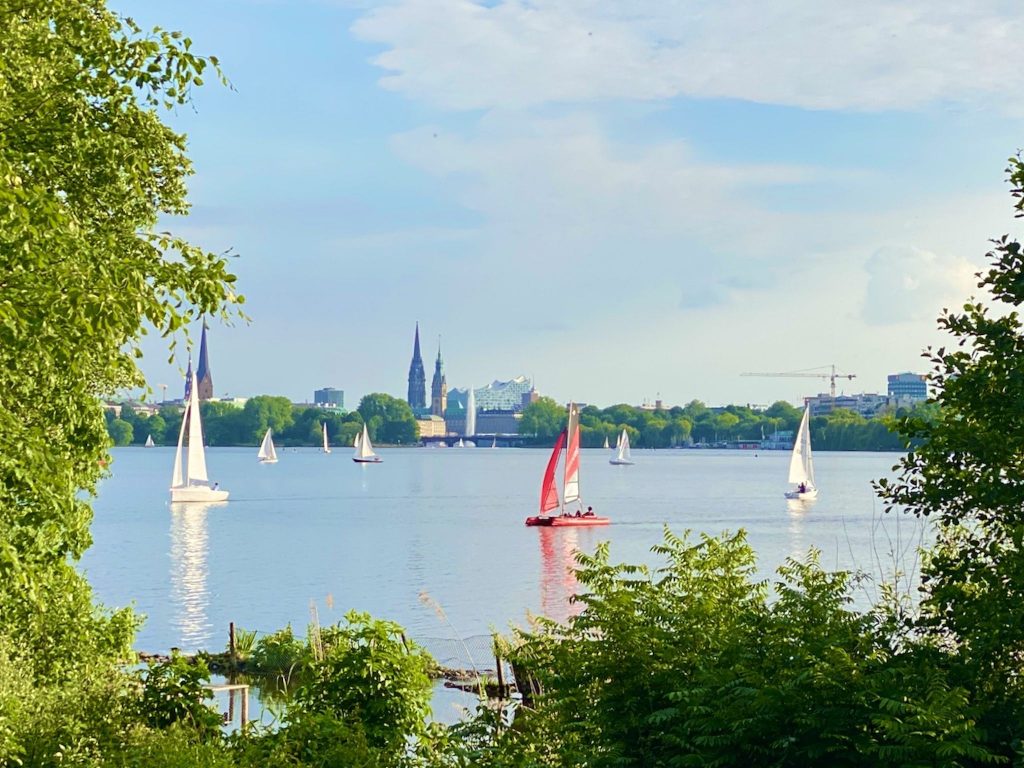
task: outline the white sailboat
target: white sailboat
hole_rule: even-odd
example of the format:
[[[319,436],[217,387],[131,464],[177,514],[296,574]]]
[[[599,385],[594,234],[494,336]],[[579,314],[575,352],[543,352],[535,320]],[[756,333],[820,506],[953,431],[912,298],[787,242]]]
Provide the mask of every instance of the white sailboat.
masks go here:
[[[610,446],[609,445],[609,441],[607,436],[605,436],[603,447],[606,450],[608,450]]]
[[[496,441],[496,434],[492,439],[492,443],[491,448],[497,448]]]
[[[145,442],[144,447],[149,448],[155,447],[155,441],[154,443],[151,433]]]
[[[383,460],[374,453],[372,444],[369,437],[367,428],[365,422],[361,435],[357,440],[353,457],[353,461],[359,463],[379,463]]]
[[[229,495],[228,491],[219,489],[219,483],[211,484],[208,478],[202,434],[197,378],[193,371],[191,378],[190,395],[184,412],[177,446],[170,490],[171,502],[213,502],[226,501]],[[188,439],[187,451],[184,447],[187,429]]]
[[[461,448],[465,448],[465,444],[462,438],[460,438],[457,443],[455,447]]]
[[[609,462],[611,465],[634,465],[631,459],[629,438],[625,429],[623,429]]]
[[[323,424],[323,445],[322,449],[325,454],[330,454],[331,450],[328,439],[327,428],[326,421]]]
[[[793,448],[789,471],[789,482],[797,485],[794,489],[785,493],[787,499],[810,500],[817,498],[818,492],[815,483],[809,425],[810,409],[807,405],[802,417]]]
[[[357,449],[359,448],[361,439],[361,432],[357,432],[353,440],[353,447]],[[364,429],[365,431],[365,424]]]
[[[277,463],[278,459],[275,447],[272,438],[272,429],[269,427],[258,451],[258,458],[261,463]]]

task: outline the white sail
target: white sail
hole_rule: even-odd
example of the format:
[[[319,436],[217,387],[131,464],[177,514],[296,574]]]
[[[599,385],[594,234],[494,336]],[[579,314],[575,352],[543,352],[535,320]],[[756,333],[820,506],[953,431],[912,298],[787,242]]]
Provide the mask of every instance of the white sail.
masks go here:
[[[496,448],[496,434],[492,439],[492,443],[491,448]]]
[[[259,450],[258,455],[258,459],[264,463],[273,463],[278,461],[275,447],[272,438],[272,429],[268,428]]]
[[[364,460],[376,457],[372,444],[370,440],[366,424],[364,422],[362,433],[355,450],[355,458]]]
[[[607,436],[605,436],[603,448],[607,450],[610,446],[609,445],[609,441]]]
[[[188,432],[187,468],[185,477],[187,485],[194,481],[207,482],[208,478],[203,440],[198,392],[198,385],[194,381],[188,409],[188,419],[189,423]]]
[[[331,449],[329,445],[327,429],[326,421],[323,424],[323,452],[327,454],[331,453]]]
[[[631,460],[630,445],[628,434],[624,428],[619,441],[617,452],[617,458],[624,462],[627,462]]]
[[[578,500],[580,496],[579,481],[580,448],[579,441],[579,412],[577,404],[571,403],[569,409],[569,413],[567,429],[566,452],[564,471],[563,496],[563,506]]]
[[[789,482],[797,484],[803,483],[811,487],[815,486],[814,479],[812,451],[811,450],[809,425],[810,409],[808,405],[804,411],[793,448],[789,471]]]
[[[149,434],[145,442],[144,447],[151,448],[151,447],[155,447],[155,442],[154,442],[151,434]]]
[[[465,447],[465,443],[461,437],[456,445],[456,447],[462,448]]]
[[[183,414],[182,423],[177,446],[170,490],[172,502],[214,502],[228,500],[228,491],[218,489],[217,483],[211,487],[208,480],[203,441],[198,388],[194,371],[191,378],[190,395]],[[185,447],[186,431],[188,438],[187,450]]]
[[[465,435],[471,439],[476,433],[476,411],[475,396],[473,388],[469,387],[467,402],[467,406],[465,428]]]
[[[357,432],[354,438],[353,443],[353,447],[358,449],[360,445],[361,437],[361,433]],[[365,424],[364,429],[365,431]]]

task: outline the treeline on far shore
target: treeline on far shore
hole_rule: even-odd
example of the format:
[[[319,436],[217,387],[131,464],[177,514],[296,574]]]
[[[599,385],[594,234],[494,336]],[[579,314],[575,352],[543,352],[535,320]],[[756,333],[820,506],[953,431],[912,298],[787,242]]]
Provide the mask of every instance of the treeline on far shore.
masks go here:
[[[273,428],[277,444],[284,446],[321,446],[323,427],[326,423],[331,446],[350,446],[365,422],[374,443],[408,445],[419,441],[418,425],[407,402],[378,392],[364,397],[356,410],[350,412],[293,404],[285,397],[263,395],[251,398],[243,406],[214,400],[201,404],[206,443],[213,446],[258,445],[267,429]],[[659,449],[704,446],[760,445],[788,449],[803,411],[782,400],[763,410],[735,404],[715,409],[695,400],[685,405],[664,409],[650,409],[621,404],[602,409],[591,405],[581,408],[581,440],[584,448],[599,448],[607,441],[613,446],[624,429],[634,447]],[[811,419],[812,444],[815,450],[900,451],[907,447],[894,428],[895,420],[911,413],[906,409],[886,409],[870,419],[844,408]],[[119,417],[108,410],[107,429],[115,445],[142,445],[150,435],[157,445],[175,445],[183,416],[180,405],[167,405],[151,416],[124,404]],[[550,446],[566,423],[566,407],[545,396],[525,408],[520,425],[520,434],[528,436],[525,444],[537,447]],[[927,418],[934,415],[934,405],[921,404],[912,411]]]

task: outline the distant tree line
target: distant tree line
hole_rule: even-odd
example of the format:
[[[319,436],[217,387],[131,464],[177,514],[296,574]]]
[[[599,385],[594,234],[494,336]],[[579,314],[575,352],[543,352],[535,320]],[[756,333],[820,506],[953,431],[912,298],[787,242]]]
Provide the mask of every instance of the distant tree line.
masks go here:
[[[365,395],[356,411],[344,412],[312,406],[293,405],[287,397],[262,395],[251,398],[242,406],[227,402],[209,401],[200,404],[206,445],[215,446],[242,446],[259,444],[268,428],[273,429],[276,444],[283,446],[321,446],[323,426],[326,422],[330,444],[334,446],[351,446],[357,434],[361,432],[365,421],[372,441],[383,444],[412,444],[418,441],[418,426],[410,408],[406,402],[382,393]],[[107,411],[107,430],[115,445],[143,445],[150,434],[157,445],[176,445],[184,413],[179,405],[166,405],[153,415],[138,412],[128,405],[124,405],[118,418],[111,411]]]
[[[747,406],[731,405],[721,408],[710,408],[696,399],[684,406],[654,410],[621,404],[602,409],[588,405],[580,410],[581,442],[584,447],[601,447],[606,439],[613,445],[622,431],[626,431],[633,446],[643,448],[673,448],[699,443],[712,445],[738,441],[759,441],[780,432],[796,431],[803,411],[781,400],[764,410],[756,410]],[[895,420],[906,416],[912,411],[905,409],[889,409],[870,419],[847,409],[837,409],[830,414],[811,418],[812,445],[818,450],[904,450],[906,445],[894,429]],[[525,407],[520,427],[520,434],[531,436],[532,445],[550,445],[566,424],[567,409],[550,398],[544,397]],[[924,418],[934,417],[934,406],[923,405],[911,410]]]

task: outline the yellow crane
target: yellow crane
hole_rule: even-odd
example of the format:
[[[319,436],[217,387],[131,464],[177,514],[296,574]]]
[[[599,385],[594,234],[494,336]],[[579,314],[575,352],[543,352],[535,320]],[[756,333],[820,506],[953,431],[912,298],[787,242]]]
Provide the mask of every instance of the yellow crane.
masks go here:
[[[739,375],[744,376],[771,377],[810,377],[830,380],[830,396],[835,399],[836,379],[844,379],[851,380],[855,378],[857,374],[847,374],[837,373],[836,366],[833,364],[829,366],[822,366],[790,372],[745,372]],[[828,372],[821,371],[828,368]]]

